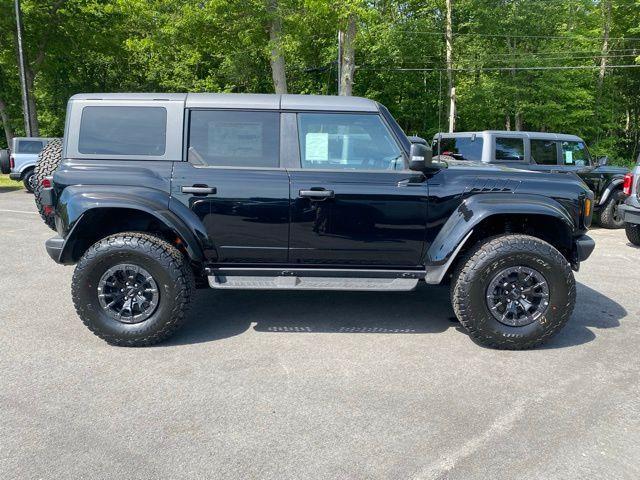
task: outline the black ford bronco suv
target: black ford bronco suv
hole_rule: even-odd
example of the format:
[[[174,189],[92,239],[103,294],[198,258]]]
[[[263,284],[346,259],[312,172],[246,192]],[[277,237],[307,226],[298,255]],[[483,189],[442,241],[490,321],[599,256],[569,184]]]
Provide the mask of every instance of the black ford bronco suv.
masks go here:
[[[194,288],[407,291],[421,282],[437,284],[450,282],[453,308],[459,320],[479,343],[498,348],[517,349],[534,347],[558,332],[572,314],[576,296],[573,270],[592,253],[594,242],[585,234],[591,222],[592,192],[576,177],[456,161],[435,164],[424,141],[412,144],[385,107],[374,101],[353,97],[229,94],[84,94],[70,98],[61,163],[40,194],[45,207],[54,210],[57,235],[46,242],[47,253],[59,264],[76,264],[71,293],[79,316],[89,329],[112,345],[147,346],[168,337],[182,324]]]

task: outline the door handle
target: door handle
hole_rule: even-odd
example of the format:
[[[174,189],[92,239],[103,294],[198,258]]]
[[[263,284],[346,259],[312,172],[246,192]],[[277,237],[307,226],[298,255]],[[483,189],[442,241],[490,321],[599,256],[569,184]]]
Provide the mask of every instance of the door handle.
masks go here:
[[[181,193],[188,193],[196,195],[200,195],[217,194],[217,187],[210,187],[203,185],[195,185],[193,186],[181,186]]]
[[[335,195],[333,190],[299,190],[299,196],[303,198],[307,198],[319,200],[323,200],[329,198],[333,198]]]

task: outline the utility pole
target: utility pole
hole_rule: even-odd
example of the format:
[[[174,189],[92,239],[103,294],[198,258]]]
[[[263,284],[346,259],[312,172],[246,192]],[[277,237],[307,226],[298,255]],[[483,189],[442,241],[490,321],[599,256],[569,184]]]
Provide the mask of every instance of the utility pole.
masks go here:
[[[453,77],[453,59],[452,36],[452,0],[446,0],[446,25],[445,29],[446,65],[448,80],[448,92],[450,101],[449,116],[449,132],[455,132],[455,89]]]
[[[29,100],[28,96],[29,94],[26,83],[25,60],[22,38],[22,28],[20,2],[19,0],[14,0],[17,35],[18,53],[19,69],[22,95],[23,111],[25,127],[25,133],[27,137],[32,136],[29,107]]]
[[[337,83],[338,95],[342,94],[341,93],[342,70],[343,54],[344,32],[340,30],[338,32],[338,43],[337,66]]]

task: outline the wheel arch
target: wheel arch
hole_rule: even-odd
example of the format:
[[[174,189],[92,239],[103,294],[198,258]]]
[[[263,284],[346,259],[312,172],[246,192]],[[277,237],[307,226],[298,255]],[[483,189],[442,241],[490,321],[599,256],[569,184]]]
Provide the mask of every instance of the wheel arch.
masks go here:
[[[74,264],[90,246],[100,239],[115,233],[126,231],[140,231],[146,233],[154,233],[178,247],[193,262],[200,262],[204,260],[203,249],[200,241],[196,236],[199,225],[193,225],[195,219],[189,218],[185,219],[169,209],[169,198],[166,193],[139,187],[128,187],[128,191],[114,192],[113,187],[105,188],[90,186],[91,190],[79,186],[65,188],[56,209],[59,219],[58,230],[64,234],[65,240],[60,256],[60,263]]]
[[[561,252],[570,263],[572,262],[573,236],[575,229],[573,220],[562,206],[556,200],[532,195],[510,195],[510,196],[486,194],[465,199],[447,221],[425,253],[424,262],[427,271],[426,282],[435,284],[439,283],[450,273],[464,253],[482,239],[506,233],[515,233],[531,235],[549,243]]]
[[[612,193],[613,193],[617,190],[622,190],[624,181],[624,177],[616,177],[609,182],[607,186],[604,190],[598,203],[598,206],[603,206],[607,201]]]

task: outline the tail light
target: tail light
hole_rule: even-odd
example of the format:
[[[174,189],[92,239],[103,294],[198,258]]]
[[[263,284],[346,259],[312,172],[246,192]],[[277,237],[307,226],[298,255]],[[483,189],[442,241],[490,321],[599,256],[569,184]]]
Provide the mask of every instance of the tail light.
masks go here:
[[[632,192],[631,193],[633,182],[633,175],[632,173],[628,173],[624,176],[623,187],[623,191],[625,195],[629,196]]]
[[[51,188],[52,186],[51,180],[49,177],[45,177],[41,182],[41,186],[44,188]]]
[[[10,167],[12,171],[15,167],[15,160],[13,155],[10,155]]]

